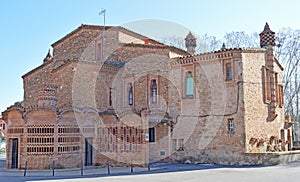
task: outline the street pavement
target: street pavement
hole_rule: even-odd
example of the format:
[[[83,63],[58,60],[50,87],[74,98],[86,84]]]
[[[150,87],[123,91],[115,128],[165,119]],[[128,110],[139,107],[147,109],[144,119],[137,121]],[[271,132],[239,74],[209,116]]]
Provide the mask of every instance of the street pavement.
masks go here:
[[[110,167],[110,175],[107,174],[107,168],[93,167],[88,167],[84,169],[82,177],[80,169],[63,169],[55,170],[55,176],[52,176],[52,170],[46,170],[41,171],[29,170],[24,178],[24,170],[0,169],[0,182],[11,182],[40,181],[55,182],[53,181],[82,182],[86,181],[89,182],[116,181],[116,182],[125,181],[140,181],[144,182],[161,181],[165,182],[166,181],[187,181],[191,182],[202,181],[214,181],[229,182],[242,181],[244,182],[261,181],[265,182],[270,181],[278,181],[282,182],[289,181],[299,181],[300,177],[300,161],[282,165],[262,167],[228,166],[197,164],[186,164],[164,163],[160,163],[152,164],[150,172],[147,168],[133,168],[133,174],[130,167]]]

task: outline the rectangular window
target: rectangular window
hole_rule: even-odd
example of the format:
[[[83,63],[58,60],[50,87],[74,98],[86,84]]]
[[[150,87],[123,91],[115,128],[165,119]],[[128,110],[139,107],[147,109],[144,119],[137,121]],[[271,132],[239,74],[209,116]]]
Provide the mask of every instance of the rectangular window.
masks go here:
[[[109,88],[109,106],[112,106],[112,88]]]
[[[267,67],[263,67],[263,83],[264,93],[263,91],[264,95],[264,101],[265,103],[269,103],[271,99],[271,93],[270,86],[271,82],[270,77],[270,71]]]
[[[155,142],[155,128],[149,128],[149,142]]]
[[[177,150],[183,151],[184,149],[184,139],[179,139],[179,149]]]
[[[280,108],[282,108],[284,103],[283,86],[282,85],[278,85],[278,89],[279,95],[278,93],[279,97],[279,103],[278,104]]]
[[[163,151],[160,151],[160,156],[165,156],[165,153],[167,152]]]
[[[173,139],[172,142],[172,147],[173,151],[177,150],[177,139]]]
[[[230,118],[229,120],[228,118],[228,131],[230,134],[234,134],[234,119]]]
[[[157,85],[156,80],[151,80],[151,89],[150,87],[151,93],[151,102],[153,103],[157,103]]]
[[[225,64],[226,74],[226,81],[232,80],[232,67],[231,63],[227,63]]]
[[[102,53],[103,48],[102,50],[102,44],[101,43],[97,43],[96,46],[96,61],[98,61],[102,60],[102,56],[103,52]]]
[[[185,83],[185,94],[187,98],[193,98],[194,94],[194,79],[191,72],[187,72],[186,74]]]
[[[132,106],[133,104],[133,92],[132,83],[129,83],[128,86],[128,105]]]
[[[279,103],[279,91],[278,78],[278,73],[275,73],[275,89],[276,99],[276,103]]]

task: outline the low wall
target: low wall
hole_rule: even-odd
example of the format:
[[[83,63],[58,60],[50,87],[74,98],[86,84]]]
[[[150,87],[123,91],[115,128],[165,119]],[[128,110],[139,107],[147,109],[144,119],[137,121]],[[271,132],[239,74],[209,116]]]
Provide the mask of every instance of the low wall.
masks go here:
[[[295,161],[300,160],[300,150],[296,150],[298,151],[277,152],[261,153],[245,153],[245,163],[242,165],[274,165],[283,164]]]
[[[193,155],[194,156],[190,155],[191,156],[176,154],[171,156],[171,161],[174,161],[182,163],[207,164],[232,165],[243,166],[252,166],[259,165],[263,166],[283,164],[288,163],[294,161],[300,160],[300,150],[296,151],[279,152],[251,153],[235,154],[223,155],[218,155],[203,153],[205,154]]]

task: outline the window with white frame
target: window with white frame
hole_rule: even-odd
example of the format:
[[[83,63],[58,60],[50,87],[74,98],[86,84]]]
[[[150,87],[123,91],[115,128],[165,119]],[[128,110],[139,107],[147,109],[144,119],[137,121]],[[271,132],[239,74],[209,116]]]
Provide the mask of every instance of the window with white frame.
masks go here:
[[[132,83],[129,83],[128,86],[128,105],[131,105],[129,106],[133,105],[133,92]]]
[[[177,150],[177,139],[172,139],[172,148],[174,151]]]
[[[228,131],[230,134],[234,134],[235,130],[234,132],[234,119],[233,118],[229,118],[228,121]]]
[[[184,139],[180,138],[179,141],[179,150],[183,151],[184,149]]]

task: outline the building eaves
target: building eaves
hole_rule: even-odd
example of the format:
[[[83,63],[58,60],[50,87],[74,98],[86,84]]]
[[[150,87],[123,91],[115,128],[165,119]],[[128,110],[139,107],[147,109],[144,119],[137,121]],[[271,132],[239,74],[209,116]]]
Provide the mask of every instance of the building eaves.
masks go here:
[[[284,69],[280,63],[279,62],[277,58],[275,56],[275,60],[274,58],[276,64],[277,64],[282,71],[284,70]]]
[[[198,53],[200,54],[192,55],[190,54],[186,56],[180,57],[177,59],[183,59],[192,57],[205,56],[214,54],[226,52],[231,51],[238,51],[236,50],[240,51],[243,49],[241,48],[228,48],[226,49],[220,50],[208,52]]]
[[[173,46],[164,45],[163,43],[163,45],[149,44],[137,44],[130,43],[126,44],[123,44],[123,46],[128,47],[138,47],[142,48],[159,49],[166,49],[174,52],[179,54],[187,56],[191,54],[186,51],[178,48],[177,48]]]
[[[29,75],[44,67],[48,65],[53,62],[53,58],[51,61],[46,62],[39,66],[33,69],[26,73],[22,76],[23,79]]]

